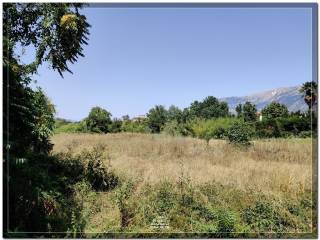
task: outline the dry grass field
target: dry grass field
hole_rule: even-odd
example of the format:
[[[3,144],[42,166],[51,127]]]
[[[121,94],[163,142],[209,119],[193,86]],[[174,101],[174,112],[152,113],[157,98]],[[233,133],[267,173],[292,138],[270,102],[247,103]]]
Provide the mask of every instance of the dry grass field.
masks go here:
[[[120,133],[116,134],[64,134],[53,135],[54,150],[53,154],[62,152],[76,156],[86,156],[83,152],[92,150],[98,146],[102,147],[105,157],[103,161],[122,179],[120,184],[113,190],[105,192],[95,192],[81,183],[75,192],[84,207],[81,213],[86,222],[85,232],[86,236],[93,237],[105,236],[109,233],[133,233],[125,236],[139,237],[141,233],[150,233],[165,237],[184,236],[188,235],[173,235],[194,232],[206,234],[200,236],[223,237],[295,237],[302,233],[310,233],[313,225],[311,185],[312,181],[312,139],[273,139],[257,140],[247,149],[236,147],[223,140],[211,140],[208,146],[204,140],[186,137],[172,137],[161,135]],[[165,228],[154,227],[158,222],[167,224]],[[165,232],[170,235],[158,235]]]
[[[255,141],[248,150],[243,150],[233,146],[222,140],[211,140],[208,148],[204,140],[180,137],[171,137],[163,135],[152,135],[124,133],[120,134],[58,134],[53,137],[54,152],[63,152],[71,149],[73,153],[78,153],[85,149],[90,149],[101,144],[106,147],[107,161],[118,172],[140,179],[144,182],[153,184],[165,179],[171,181],[176,181],[182,173],[189,176],[193,183],[199,184],[214,181],[226,185],[232,185],[237,188],[244,190],[252,189],[266,193],[294,192],[311,188],[312,156],[311,139],[272,139]]]

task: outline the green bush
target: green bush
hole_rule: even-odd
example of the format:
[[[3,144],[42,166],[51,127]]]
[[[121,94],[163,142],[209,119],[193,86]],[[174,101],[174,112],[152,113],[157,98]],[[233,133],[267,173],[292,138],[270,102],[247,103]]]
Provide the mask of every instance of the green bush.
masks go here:
[[[68,123],[64,125],[61,125],[58,127],[54,129],[54,133],[58,134],[59,133],[73,133],[80,132],[81,130],[79,123]]]
[[[157,207],[156,212],[157,210],[158,214],[162,214],[168,211],[174,206],[176,198],[176,194],[175,192],[174,185],[168,181],[164,181],[160,183],[159,186],[158,190],[156,194],[156,200],[155,200]]]
[[[15,177],[9,180],[9,189],[14,189],[15,191],[9,191],[10,197],[9,209],[10,220],[9,224],[12,229],[18,232],[66,232],[72,226],[72,221],[83,222],[80,214],[83,209],[82,205],[75,197],[73,193],[73,188],[84,176],[85,166],[81,160],[77,158],[72,158],[71,155],[63,154],[48,156],[41,154],[30,154],[22,161],[10,161],[10,175]],[[78,213],[71,219],[72,212]],[[30,233],[28,237],[36,236]]]
[[[286,231],[286,229],[295,228],[299,227],[297,219],[292,215],[290,213],[286,208],[281,206],[280,203],[270,200],[258,200],[250,206],[243,210],[242,217],[244,220],[250,227],[253,231],[260,232],[277,232],[277,233]]]
[[[173,121],[166,122],[166,123],[162,131],[164,133],[171,136],[180,136],[184,135],[185,131],[184,125],[177,122],[177,120],[171,120]]]
[[[202,138],[204,139],[209,137],[212,138],[222,139],[227,137],[227,133],[229,129],[234,123],[243,121],[241,119],[233,118],[216,118],[218,119],[214,119],[206,120],[196,119],[188,123],[192,132],[195,137]]]
[[[301,131],[298,135],[298,137],[303,138],[307,138],[312,137],[312,131]]]
[[[256,136],[261,138],[265,138],[280,137],[281,135],[281,130],[279,124],[279,122],[275,119],[264,119],[263,121],[257,122],[256,123]]]
[[[130,220],[133,216],[131,209],[130,209],[128,201],[134,191],[134,185],[133,181],[129,180],[130,181],[123,181],[121,185],[116,189],[114,199],[120,213],[120,224],[121,228],[127,227],[130,221]]]
[[[238,220],[237,219],[236,214],[231,211],[222,209],[218,211],[217,210],[216,216],[218,223],[217,234],[218,232],[221,237],[226,237],[231,236],[232,232],[235,232],[236,224]]]
[[[147,123],[145,122],[141,122],[128,120],[124,120],[122,123],[121,128],[120,128],[122,132],[140,133],[150,133],[151,131],[147,125]]]
[[[245,123],[237,122],[233,125],[232,125],[228,132],[228,138],[229,142],[235,144],[245,146],[249,146],[250,144],[250,140],[253,134],[253,126],[249,124]]]
[[[74,133],[89,132],[87,128],[85,120],[83,120],[79,122],[73,122],[63,119],[59,119],[59,118],[55,120],[54,134],[63,133]]]
[[[283,135],[287,132],[288,133],[295,135],[298,135],[300,132],[305,131],[311,130],[311,123],[310,119],[305,117],[299,116],[291,116],[289,117],[276,119]]]
[[[119,179],[110,169],[110,168],[105,166],[103,162],[104,158],[104,153],[102,148],[93,148],[95,149],[91,152],[86,153],[86,157],[88,161],[87,169],[86,172],[86,176],[88,180],[91,184],[93,188],[94,189],[100,191],[100,190],[105,191],[115,188],[118,185]]]
[[[109,126],[109,132],[114,133],[122,132],[121,131],[122,121],[119,119],[115,119],[117,118],[113,119],[111,124]]]

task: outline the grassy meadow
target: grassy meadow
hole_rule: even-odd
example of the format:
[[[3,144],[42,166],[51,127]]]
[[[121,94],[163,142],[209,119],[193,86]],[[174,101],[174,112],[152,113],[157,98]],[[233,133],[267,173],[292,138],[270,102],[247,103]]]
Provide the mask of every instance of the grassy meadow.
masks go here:
[[[213,139],[207,144],[205,140],[188,137],[174,137],[163,134],[120,133],[112,134],[60,133],[53,136],[51,140],[54,145],[53,154],[69,154],[73,156],[82,156],[89,152],[101,152],[100,157],[104,165],[120,179],[116,187],[109,191],[93,191],[90,186],[78,184],[75,189],[75,195],[82,204],[82,215],[86,222],[84,232],[84,236],[102,236],[123,233],[130,237],[142,236],[149,233],[153,236],[187,236],[192,233],[197,233],[203,236],[226,237],[255,237],[296,236],[300,233],[311,233],[313,225],[312,205],[312,138],[264,139],[255,140],[249,148],[240,148],[225,141]]]

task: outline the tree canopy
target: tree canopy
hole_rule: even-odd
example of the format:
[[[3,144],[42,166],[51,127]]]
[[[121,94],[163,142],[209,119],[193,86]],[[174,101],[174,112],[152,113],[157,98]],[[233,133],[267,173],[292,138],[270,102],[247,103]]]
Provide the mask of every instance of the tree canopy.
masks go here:
[[[195,101],[190,105],[189,110],[189,115],[192,117],[196,117],[205,119],[209,119],[228,116],[229,112],[228,106],[226,102],[219,102],[218,99],[212,96],[208,96],[201,102]]]
[[[250,102],[247,101],[243,106],[242,108],[244,121],[249,122],[253,122],[257,120],[257,110],[255,105]]]
[[[149,127],[153,133],[159,133],[162,128],[165,124],[167,120],[168,117],[167,112],[164,106],[160,105],[156,105],[154,108],[150,109],[147,115],[148,119],[148,123]]]
[[[22,47],[33,46],[35,50],[35,58],[31,64],[16,66],[16,70],[22,71],[26,73],[35,73],[39,65],[46,61],[49,63],[53,70],[57,70],[62,75],[64,71],[72,72],[68,66],[68,62],[72,63],[76,62],[79,56],[84,56],[83,51],[83,45],[87,43],[90,25],[88,23],[85,16],[79,13],[79,9],[84,5],[77,3],[4,3],[3,26],[3,38],[6,48],[4,48],[5,53],[4,55],[6,64],[10,63],[14,54],[14,49],[18,42]],[[16,60],[19,57],[15,56]]]
[[[316,102],[317,100],[317,83],[313,81],[309,82],[305,82],[300,89],[300,92],[303,93],[304,100],[307,105],[308,105],[310,111],[312,107]]]
[[[48,62],[51,68],[58,71],[61,75],[66,71],[71,72],[67,63],[74,63],[79,56],[83,56],[83,45],[87,43],[89,25],[86,20],[85,16],[78,13],[83,4],[73,3],[4,3],[3,8],[3,68],[4,112],[3,116],[4,128],[4,132],[6,151],[10,148],[10,153],[18,156],[23,155],[27,150],[39,150],[40,142],[45,143],[44,139],[49,137],[53,127],[51,118],[54,114],[54,107],[46,97],[42,90],[33,91],[29,86],[32,80],[31,75],[37,72],[37,68],[44,62]],[[20,56],[16,54],[16,46],[29,47],[35,51],[35,58],[30,64],[25,64],[20,61]],[[43,147],[48,149],[49,145]],[[38,134],[38,138],[33,136]],[[39,147],[31,146],[33,144]]]
[[[111,115],[108,111],[102,108],[98,107],[93,107],[90,112],[86,120],[87,129],[92,132],[101,133],[105,133],[109,132],[110,125],[112,124]]]
[[[263,117],[268,118],[268,119],[280,117],[284,117],[288,116],[289,112],[287,107],[286,106],[286,105],[278,103],[279,102],[272,102],[263,109],[262,109],[261,113],[262,112]]]

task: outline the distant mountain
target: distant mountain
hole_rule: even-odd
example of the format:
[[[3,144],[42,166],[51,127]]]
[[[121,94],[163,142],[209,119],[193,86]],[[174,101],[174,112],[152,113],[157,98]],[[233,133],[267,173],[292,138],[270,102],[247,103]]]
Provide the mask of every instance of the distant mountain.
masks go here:
[[[246,103],[244,102],[249,101],[257,106],[257,108],[259,111],[269,104],[273,101],[278,102],[287,106],[289,111],[293,111],[294,112],[299,110],[302,111],[307,111],[308,107],[304,101],[301,93],[299,93],[299,86],[291,87],[279,88],[246,96],[240,97],[225,97],[218,100],[227,102],[229,106],[230,112],[235,113],[236,106],[240,103]]]

